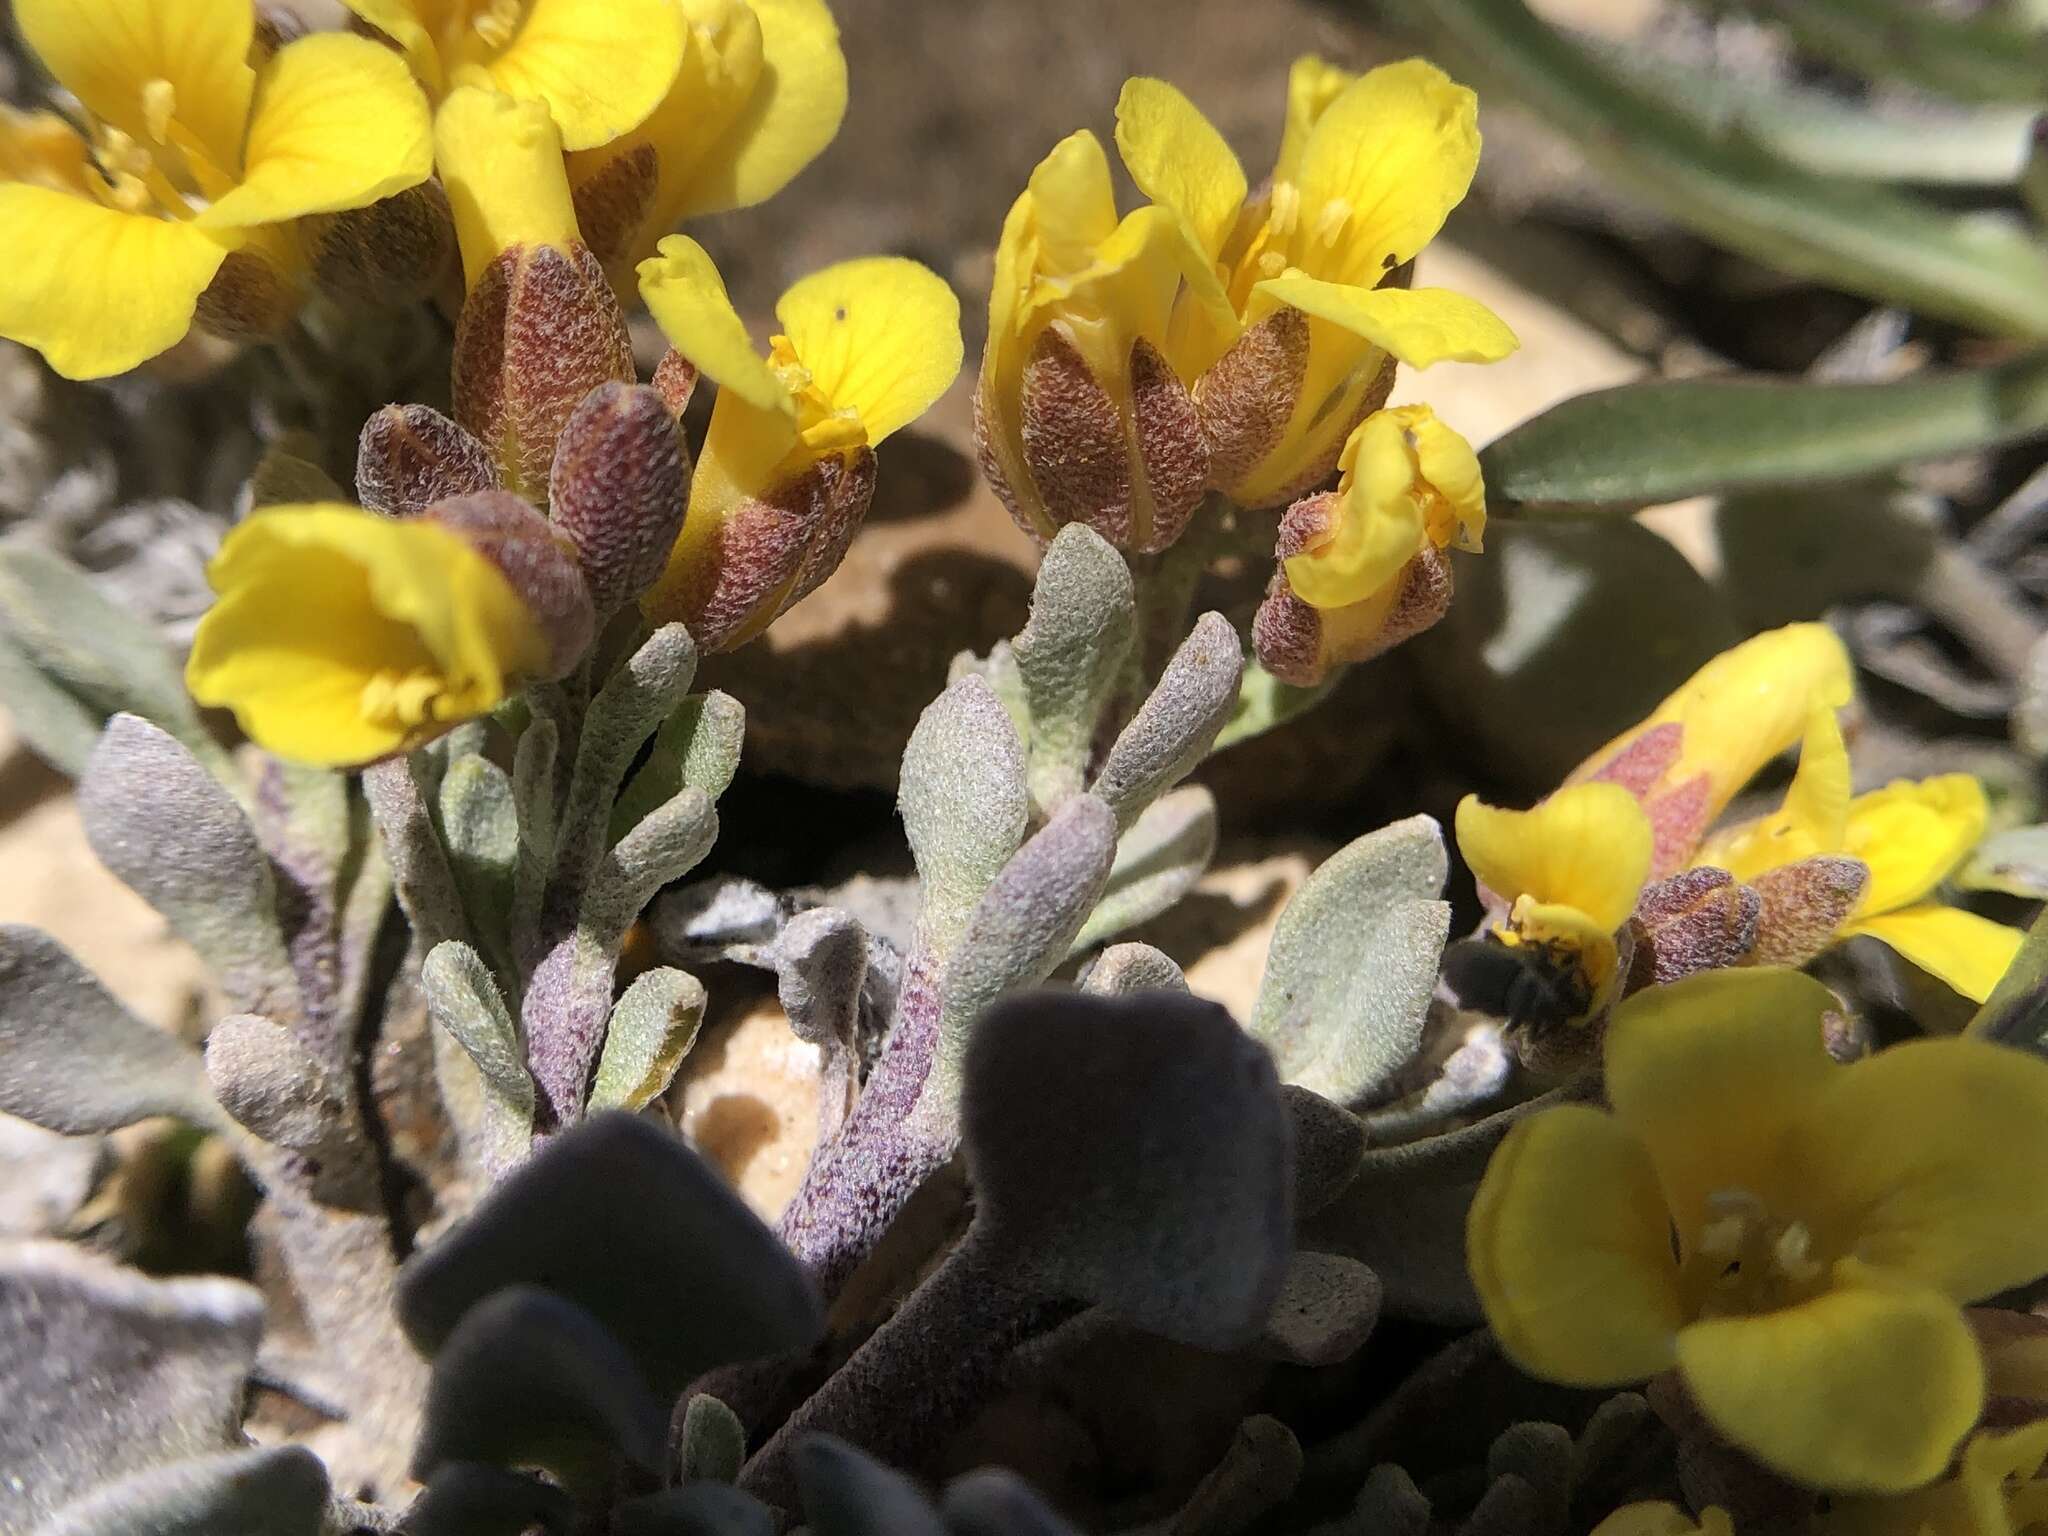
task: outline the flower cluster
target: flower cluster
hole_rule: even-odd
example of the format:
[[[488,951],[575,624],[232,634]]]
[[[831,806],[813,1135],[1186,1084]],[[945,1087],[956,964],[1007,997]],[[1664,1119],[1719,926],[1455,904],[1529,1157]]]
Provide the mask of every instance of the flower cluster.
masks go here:
[[[1803,964],[1833,944],[1857,935],[1874,937],[1970,998],[1986,999],[2019,948],[2017,931],[1934,900],[1935,892],[1983,838],[1988,816],[1983,789],[1965,773],[1897,783],[1854,797],[1841,719],[1855,697],[1852,666],[1838,639],[1822,624],[1798,624],[1755,637],[1713,659],[1638,725],[1593,754],[1558,791],[1528,811],[1498,809],[1469,796],[1457,809],[1456,838],[1494,914],[1492,935],[1553,977],[1568,1022],[1584,1025],[1629,991],[1719,966]],[[1776,756],[1797,745],[1799,765],[1779,810],[1710,832],[1738,792]]]

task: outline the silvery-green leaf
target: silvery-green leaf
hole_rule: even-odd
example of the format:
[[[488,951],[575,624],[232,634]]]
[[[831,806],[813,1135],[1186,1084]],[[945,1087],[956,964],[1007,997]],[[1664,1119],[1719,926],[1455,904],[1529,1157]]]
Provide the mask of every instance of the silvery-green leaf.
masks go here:
[[[1120,681],[1134,636],[1135,598],[1130,570],[1123,557],[1099,535],[1081,524],[1068,524],[1045,551],[1036,579],[1029,621],[1010,647],[1027,705],[1030,791],[1038,805],[1048,812],[1080,790],[1101,717]]]
[[[1082,990],[1094,995],[1117,996],[1146,991],[1166,991],[1185,992],[1189,989],[1181,968],[1168,956],[1148,944],[1129,942],[1109,946],[1090,965],[1080,983]]]
[[[582,912],[583,926],[600,934],[622,936],[630,923],[663,886],[684,876],[707,855],[718,835],[718,818],[711,797],[695,786],[687,786],[640,821],[601,859]]]
[[[1567,135],[1600,173],[1698,233],[1778,270],[2000,334],[2027,337],[2048,336],[2048,253],[2019,222],[1974,212],[1951,213],[1880,186],[1817,175],[1788,164],[1744,138],[1720,135],[1653,92],[1635,89],[1516,0],[1400,0],[1399,11],[1425,27],[1442,62],[1463,77],[1515,99]],[[1900,52],[1889,32],[1873,32],[1871,45]]]
[[[1256,1346],[1262,1355],[1299,1365],[1316,1366],[1335,1364],[1351,1357],[1365,1342],[1378,1318],[1382,1291],[1375,1273],[1366,1265],[1341,1255],[1304,1251],[1291,1258],[1279,1297]]]
[[[1219,752],[1244,741],[1266,734],[1323,702],[1342,680],[1344,669],[1334,669],[1320,682],[1307,688],[1280,682],[1254,657],[1246,663],[1233,712],[1213,743],[1212,752]]]
[[[694,677],[698,659],[696,647],[685,626],[675,622],[656,629],[599,688],[584,716],[557,836],[557,869],[570,890],[580,888],[604,851],[613,808],[626,773],[638,751],[681,704]]]
[[[2036,825],[1997,832],[1982,842],[1954,878],[1962,889],[1995,891],[2032,900],[2048,899],[2048,825]]]
[[[110,1483],[59,1512],[37,1536],[320,1536],[328,1506],[329,1476],[317,1455],[301,1446],[276,1446],[217,1454],[155,1467]]]
[[[1449,922],[1449,907],[1438,898],[1448,869],[1441,833],[1433,818],[1418,816],[1365,835],[1325,861],[1298,889],[1276,924],[1249,1031],[1271,1049],[1283,1078],[1344,1105],[1363,1098],[1412,1058],[1419,1044]]]
[[[236,1443],[246,1383],[263,1329],[263,1298],[246,1283],[218,1278],[152,1279],[71,1245],[53,1242],[0,1244],[0,1361],[6,1362],[6,1409],[0,1420],[0,1530],[27,1531],[97,1486],[165,1462],[221,1450]]]
[[[646,761],[634,775],[612,811],[611,836],[615,843],[643,818],[686,787],[698,788],[715,801],[724,792],[737,772],[745,735],[745,714],[740,702],[719,690],[686,697],[658,731]]]
[[[706,1006],[705,990],[695,977],[677,969],[659,966],[636,977],[614,1005],[588,1101],[590,1112],[611,1108],[638,1110],[665,1091],[696,1037]]]
[[[1177,904],[1198,882],[1215,854],[1218,833],[1214,795],[1202,785],[1191,785],[1173,791],[1150,805],[1121,837],[1104,895],[1075,940],[1074,950],[1082,951],[1157,917]]]
[[[941,954],[949,950],[982,894],[1024,839],[1030,813],[1023,746],[1009,717],[988,683],[976,675],[955,681],[922,713],[903,756],[898,799],[906,835],[923,884],[922,931],[925,941]]]
[[[1022,676],[1010,640],[996,640],[985,658],[966,650],[955,656],[949,666],[947,680],[948,686],[966,676],[979,676],[987,682],[1005,708],[1020,738],[1028,733],[1030,720]]]
[[[1233,627],[1218,613],[1204,613],[1168,663],[1155,688],[1117,738],[1090,789],[1114,810],[1120,826],[1130,827],[1144,808],[1188,774],[1206,756],[1237,705],[1244,664],[1242,645]]]
[[[208,963],[232,1008],[293,1018],[303,1006],[279,926],[278,898],[271,865],[243,811],[182,744],[158,727],[130,713],[111,719],[78,785],[80,810],[87,837],[102,863],[144,897]]]
[[[692,1394],[685,1408],[678,1447],[681,1476],[684,1481],[734,1482],[746,1453],[746,1430],[732,1410],[722,1400],[704,1393]]]
[[[50,1130],[76,1135],[110,1131],[156,1115],[172,1115],[203,1126],[223,1123],[198,1053],[174,1036],[139,1019],[111,995],[83,965],[46,933],[21,925],[0,925],[0,1109]]]
[[[426,767],[424,754],[416,753],[372,765],[362,774],[362,783],[389,865],[396,895],[420,942],[428,946],[465,937],[469,930],[460,895],[432,817],[423,778]]]
[[[297,1152],[314,1152],[349,1132],[352,1122],[345,1092],[280,1023],[257,1015],[231,1015],[217,1023],[207,1036],[205,1059],[206,1073],[221,1104],[235,1119],[267,1143]]]
[[[526,1155],[532,1135],[535,1092],[510,1014],[490,969],[475,951],[459,941],[443,941],[429,953],[422,969],[422,983],[432,1021],[459,1043],[483,1079],[482,1121],[474,1127],[458,1127],[486,1169],[494,1173],[514,1165]]]
[[[452,874],[472,928],[478,935],[502,933],[518,857],[519,826],[510,776],[486,757],[473,754],[453,758],[442,777],[438,792],[437,821]]]
[[[56,555],[24,543],[0,543],[0,689],[0,701],[16,712],[16,724],[30,744],[68,774],[81,773],[100,726],[119,712],[131,712],[170,732],[225,782],[233,780],[232,764],[204,728],[186,690],[178,663],[152,626],[102,593],[89,577]]]

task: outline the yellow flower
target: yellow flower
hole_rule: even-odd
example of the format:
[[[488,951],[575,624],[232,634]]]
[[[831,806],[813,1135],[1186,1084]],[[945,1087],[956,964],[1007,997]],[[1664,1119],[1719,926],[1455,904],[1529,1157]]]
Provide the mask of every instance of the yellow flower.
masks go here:
[[[601,145],[639,125],[664,100],[684,58],[684,23],[676,0],[345,0],[351,11],[399,45],[417,77],[437,101],[462,86],[479,86],[518,98],[546,103],[569,149]]]
[[[1675,1505],[1665,1502],[1643,1502],[1622,1507],[1609,1515],[1592,1531],[1591,1536],[1735,1536],[1734,1525],[1725,1510],[1709,1506],[1696,1521]]]
[[[1176,540],[1208,486],[1209,456],[1187,382],[1162,355],[1175,296],[1186,280],[1222,304],[1214,277],[1170,210],[1155,205],[1118,218],[1107,157],[1095,135],[1082,130],[1062,141],[1041,161],[1006,218],[996,254],[987,341],[975,400],[977,440],[983,469],[1021,527],[1043,541],[1069,522],[1082,521],[1120,547],[1151,551]]]
[[[1974,1001],[1985,1001],[2016,955],[2024,936],[2014,929],[1928,898],[1982,840],[1989,814],[1984,791],[1973,775],[1954,773],[1919,781],[1896,781],[1884,788],[1851,799],[1849,756],[1833,710],[1822,706],[1809,719],[1797,772],[1778,812],[1717,832],[1700,850],[1693,863],[1723,868],[1745,884],[1812,858],[1838,856],[1858,861],[1867,873],[1860,897],[1832,934],[1836,940],[1864,934],[1878,939]]]
[[[831,142],[844,116],[847,98],[846,66],[833,16],[822,0],[668,0],[679,7],[685,23],[681,65],[664,97],[645,120],[601,147],[572,154],[568,167],[586,237],[624,293],[637,263],[653,255],[657,241],[685,219],[758,204],[782,189]]]
[[[1837,1004],[1821,984],[1788,969],[1720,970],[1640,993],[1614,1012],[1604,1046],[1608,1112],[1578,1104],[1540,1111],[1517,1125],[1493,1155],[1467,1218],[1468,1267],[1502,1348],[1532,1374],[1579,1386],[1620,1385],[1673,1369],[1716,1432],[1780,1473],[1817,1488],[1886,1493],[1921,1486],[1941,1474],[1984,1406],[1986,1373],[1960,1305],[2037,1278],[2048,1265],[2048,1061],[1972,1039],[1915,1040],[1844,1067],[1826,1054],[1822,1020]]]
[[[1480,151],[1475,96],[1422,59],[1386,65],[1354,79],[1314,58],[1303,58],[1290,74],[1286,135],[1271,178],[1254,198],[1241,165],[1217,131],[1178,90],[1159,80],[1128,81],[1118,104],[1117,143],[1137,185],[1156,204],[1172,210],[1208,269],[1177,304],[1165,352],[1176,374],[1192,381],[1210,435],[1216,484],[1244,506],[1284,503],[1327,476],[1352,428],[1385,398],[1394,359],[1419,368],[1441,361],[1498,361],[1518,345],[1506,325],[1475,300],[1444,290],[1386,286],[1389,277],[1421,252],[1468,189]]]
[[[0,274],[0,334],[33,346],[67,377],[101,377],[133,368],[186,336],[202,298],[232,254],[247,256],[279,290],[294,290],[306,266],[289,226],[301,216],[359,208],[424,181],[433,169],[428,106],[400,61],[367,39],[333,34],[302,38],[252,67],[253,11],[247,0],[16,0],[15,17],[25,43],[82,107],[83,133],[48,113],[0,117],[0,224],[10,254]]]
[[[462,721],[487,713],[506,700],[515,682],[544,675],[550,668],[550,642],[530,606],[495,563],[456,530],[425,518],[397,521],[338,503],[263,508],[229,532],[207,573],[219,599],[198,625],[187,669],[188,687],[201,704],[232,709],[249,738],[278,756],[333,767],[357,765],[420,746]]]
[[[1461,851],[1481,887],[1507,906],[1506,920],[1494,930],[1503,942],[1535,951],[1555,974],[1568,979],[1578,1008],[1572,1017],[1581,1021],[1602,1008],[1617,981],[1617,931],[1628,921],[1649,872],[1653,842],[1651,823],[1631,793],[1616,784],[1586,784],[1564,788],[1528,811],[1499,810],[1468,794],[1456,809],[1455,833]]]
[[[1834,1500],[1829,1510],[1811,1521],[1812,1536],[2037,1536],[2048,1527],[2048,1481],[2041,1477],[2044,1461],[2048,1461],[2048,1419],[2005,1430],[1986,1429],[1971,1437],[1953,1474],[1922,1489],[1887,1497],[1851,1496]]]
[[[1642,722],[1593,753],[1566,782],[1605,781],[1624,785],[1643,803],[1657,834],[1652,874],[1660,878],[1686,866],[1706,831],[1742,787],[1776,757],[1802,740],[1817,707],[1832,712],[1848,706],[1854,698],[1853,666],[1839,639],[1822,623],[1801,623],[1762,633],[1714,657]]]
[[[783,294],[775,309],[779,327],[764,358],[757,350],[706,251],[687,236],[664,238],[657,256],[640,267],[641,291],[656,321],[680,355],[720,386],[694,476],[684,526],[665,573],[644,601],[650,617],[687,622],[706,649],[723,649],[751,638],[835,568],[873,492],[874,447],[922,414],[956,378],[962,360],[958,301],[944,282],[926,268],[902,258],[871,258],[841,263],[802,279]]]

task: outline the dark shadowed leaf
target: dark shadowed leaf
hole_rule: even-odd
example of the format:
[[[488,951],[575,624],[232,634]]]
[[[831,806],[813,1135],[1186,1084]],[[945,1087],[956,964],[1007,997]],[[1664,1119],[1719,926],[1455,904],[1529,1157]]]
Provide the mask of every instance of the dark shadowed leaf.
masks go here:
[[[806,1437],[794,1450],[795,1472],[808,1525],[820,1536],[944,1536],[945,1528],[926,1496],[910,1479],[872,1459],[857,1448],[830,1435],[816,1434]]]
[[[328,1504],[328,1473],[317,1456],[301,1446],[281,1446],[212,1455],[155,1467],[109,1484],[65,1509],[39,1531],[38,1536],[319,1536]]]
[[[524,1533],[537,1526],[549,1536],[562,1536],[573,1526],[575,1503],[564,1490],[533,1477],[482,1463],[450,1462],[437,1469],[418,1498],[405,1510],[402,1527],[407,1536],[502,1536],[509,1532]]]

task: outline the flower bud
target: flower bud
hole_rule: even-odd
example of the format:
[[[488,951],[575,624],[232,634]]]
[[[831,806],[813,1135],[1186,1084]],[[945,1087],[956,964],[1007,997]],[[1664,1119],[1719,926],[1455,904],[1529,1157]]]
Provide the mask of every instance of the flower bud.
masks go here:
[[[230,708],[253,741],[279,756],[328,767],[351,767],[417,748],[460,723],[494,710],[524,683],[562,674],[588,648],[594,623],[577,566],[536,511],[508,493],[489,492],[441,503],[416,519],[396,520],[340,503],[285,504],[263,508],[229,531],[207,574],[219,598],[198,625],[187,669],[187,684],[200,703]]]
[[[489,446],[507,488],[536,502],[545,497],[557,435],[589,391],[607,380],[631,383],[636,375],[624,317],[600,264],[578,234],[557,131],[545,105],[470,87],[452,94],[436,119],[437,153],[462,253],[468,290],[456,332],[453,386],[456,419]]]
[[[608,382],[593,389],[570,418],[557,443],[550,484],[550,507],[553,524],[574,546],[596,611],[606,615],[640,594],[660,575],[683,522],[690,475],[688,458],[667,402],[657,388]]]
[[[1636,940],[1626,991],[1666,984],[1703,970],[1726,968],[1746,962],[1757,942],[1762,901],[1756,891],[1738,883],[1723,870],[1698,867],[1646,886],[1631,920]]]
[[[288,232],[263,230],[268,251],[252,245],[226,254],[213,278],[199,296],[194,313],[195,322],[210,333],[232,341],[263,341],[279,335],[297,312],[304,297],[303,270],[295,266]]]
[[[1760,902],[1750,961],[1756,964],[1802,966],[1833,944],[1861,900],[1870,881],[1870,868],[1860,859],[1822,854],[1763,871],[1748,881]]]
[[[429,406],[415,404],[384,406],[367,420],[359,437],[355,489],[363,507],[397,517],[410,517],[445,499],[498,488],[495,463],[485,445],[454,421]]]
[[[357,210],[348,210],[311,222],[315,280],[330,294],[380,305],[402,305],[431,295],[448,272],[456,254],[456,237],[447,195],[438,182],[430,180]]]

